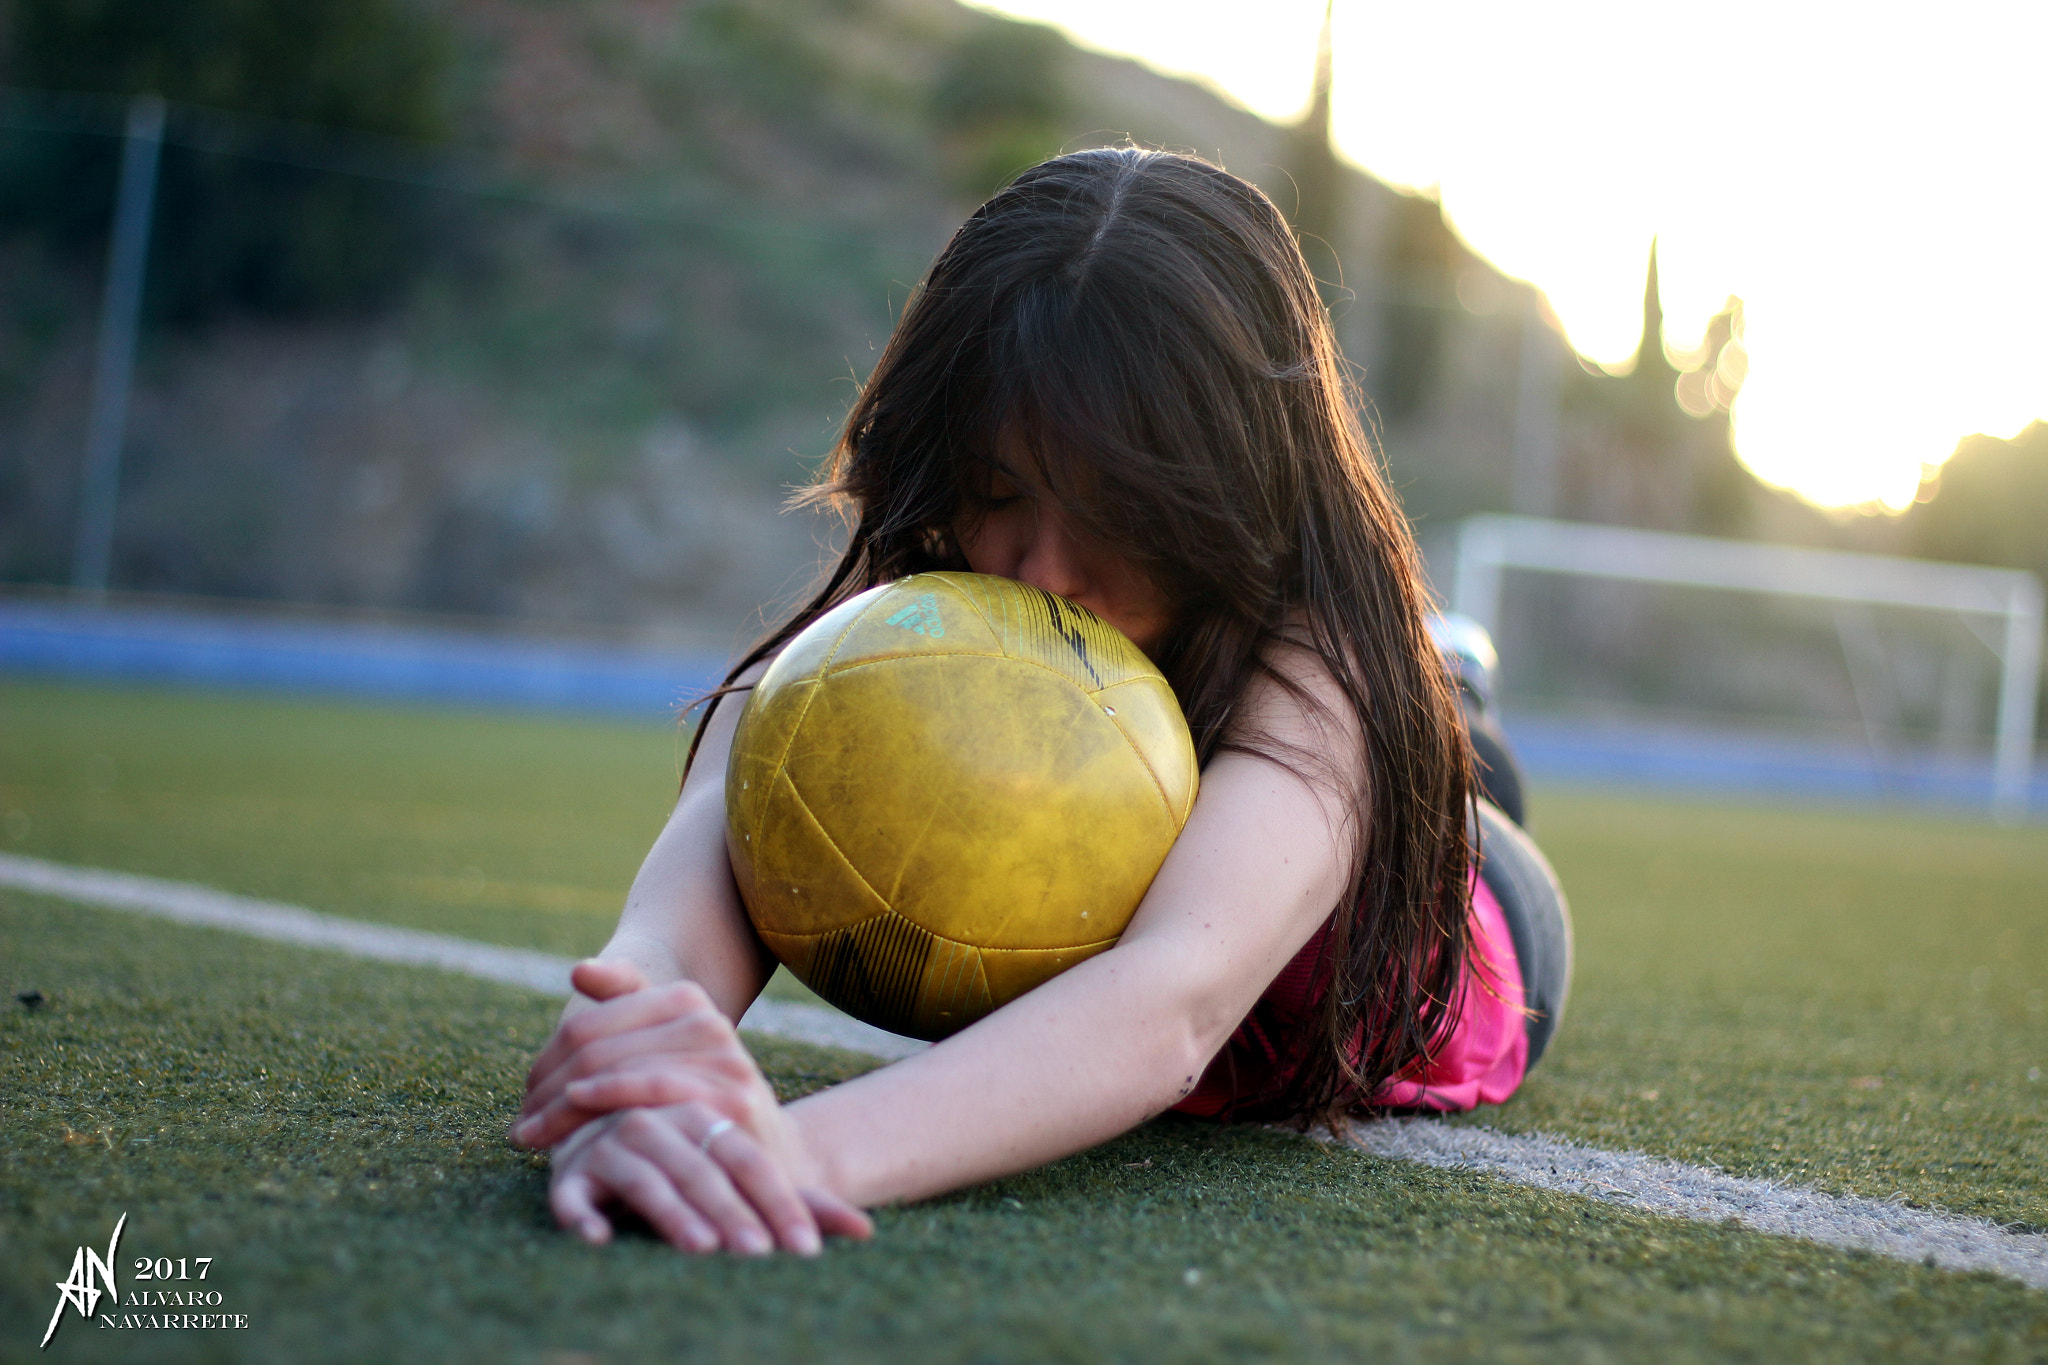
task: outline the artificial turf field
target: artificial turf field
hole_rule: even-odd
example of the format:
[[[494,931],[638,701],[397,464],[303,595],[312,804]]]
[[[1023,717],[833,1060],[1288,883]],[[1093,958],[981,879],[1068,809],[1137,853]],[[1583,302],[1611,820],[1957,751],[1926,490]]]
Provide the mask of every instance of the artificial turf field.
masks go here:
[[[1708,1225],[1669,1221],[1469,1174],[1391,1162],[1265,1130],[1167,1121],[1031,1175],[880,1216],[874,1244],[833,1247],[820,1263],[685,1259],[644,1238],[591,1250],[551,1230],[542,1160],[503,1144],[525,1063],[550,1029],[552,1001],[432,971],[394,968],[0,892],[0,1360],[784,1360],[2048,1360],[2048,1292]],[[1531,821],[1572,897],[1580,937],[1576,994],[1552,1051],[1513,1103],[1467,1120],[1716,1164],[1730,1171],[2048,1228],[2048,833],[1897,814],[1831,813],[1538,792]],[[338,913],[561,952],[597,947],[675,788],[676,735],[660,728],[172,693],[0,684],[0,850],[186,880]],[[125,1210],[122,1257],[214,1257],[209,1283],[250,1326],[235,1332],[97,1330],[71,1314],[45,1353],[35,1350],[80,1243],[100,1248]],[[826,1083],[865,1063],[820,1049],[765,1043],[762,1063],[788,1092]]]

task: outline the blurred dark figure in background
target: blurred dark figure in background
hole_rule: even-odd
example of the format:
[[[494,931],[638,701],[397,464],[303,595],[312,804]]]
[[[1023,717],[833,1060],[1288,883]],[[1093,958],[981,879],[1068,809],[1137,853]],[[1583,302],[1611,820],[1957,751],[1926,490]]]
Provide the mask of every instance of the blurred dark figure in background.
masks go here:
[[[1455,614],[1433,614],[1427,619],[1431,635],[1456,686],[1463,709],[1475,759],[1475,774],[1483,795],[1520,826],[1526,825],[1523,779],[1497,718],[1495,684],[1498,658],[1489,633],[1471,618]]]

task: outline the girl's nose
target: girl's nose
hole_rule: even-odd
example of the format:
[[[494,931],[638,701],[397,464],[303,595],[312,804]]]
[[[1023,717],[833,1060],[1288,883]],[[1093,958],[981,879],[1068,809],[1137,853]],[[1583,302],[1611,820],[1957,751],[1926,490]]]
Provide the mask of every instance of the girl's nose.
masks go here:
[[[1055,508],[1041,504],[1037,511],[1031,536],[1025,547],[1016,575],[1019,580],[1060,596],[1078,599],[1086,594],[1089,584],[1083,549]]]

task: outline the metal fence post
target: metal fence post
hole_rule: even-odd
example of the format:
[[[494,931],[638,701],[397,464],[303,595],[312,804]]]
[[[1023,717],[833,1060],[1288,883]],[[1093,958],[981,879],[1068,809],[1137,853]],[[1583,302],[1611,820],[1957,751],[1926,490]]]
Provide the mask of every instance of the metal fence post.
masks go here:
[[[1476,621],[1493,636],[1498,637],[1501,581],[1505,557],[1501,524],[1497,518],[1482,515],[1469,518],[1460,524],[1456,546],[1452,609]]]
[[[110,571],[122,451],[166,107],[161,97],[145,94],[132,99],[129,109],[100,325],[73,570],[73,586],[97,593],[106,591]]]
[[[2002,823],[2018,823],[2027,813],[2033,764],[2043,632],[2043,598],[2039,581],[2030,579],[2016,585],[2009,596],[2004,639],[1994,775],[1994,816]]]

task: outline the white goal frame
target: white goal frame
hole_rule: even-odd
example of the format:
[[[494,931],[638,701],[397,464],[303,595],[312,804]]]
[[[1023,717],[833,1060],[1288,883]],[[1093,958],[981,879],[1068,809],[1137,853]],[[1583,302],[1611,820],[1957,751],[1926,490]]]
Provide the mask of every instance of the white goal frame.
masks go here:
[[[2039,579],[2027,572],[1490,513],[1466,519],[1458,528],[1451,608],[1477,621],[1497,638],[1503,578],[1508,569],[1958,613],[1967,618],[1995,617],[2004,623],[1999,643],[1978,635],[2001,663],[1993,777],[1993,813],[2003,822],[2024,817],[2032,772],[2043,641],[2043,590]]]

